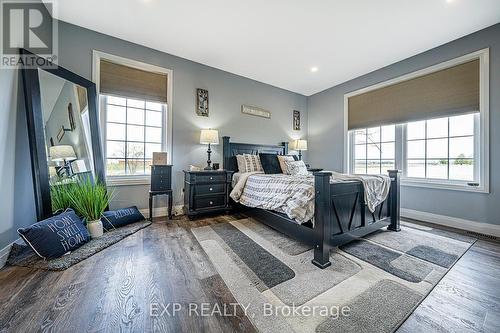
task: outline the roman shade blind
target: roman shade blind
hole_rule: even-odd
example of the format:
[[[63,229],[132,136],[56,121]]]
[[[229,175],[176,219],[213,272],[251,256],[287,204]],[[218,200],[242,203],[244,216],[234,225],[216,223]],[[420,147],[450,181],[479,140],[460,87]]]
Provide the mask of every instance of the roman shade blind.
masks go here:
[[[100,60],[100,93],[114,95],[122,96],[164,103],[167,103],[167,82],[168,78],[166,74],[151,72],[123,65],[118,64],[105,60]]]
[[[479,111],[480,88],[479,59],[468,62],[421,76],[354,96],[348,98],[348,126],[349,130],[428,119],[447,116],[462,113],[475,112]]]

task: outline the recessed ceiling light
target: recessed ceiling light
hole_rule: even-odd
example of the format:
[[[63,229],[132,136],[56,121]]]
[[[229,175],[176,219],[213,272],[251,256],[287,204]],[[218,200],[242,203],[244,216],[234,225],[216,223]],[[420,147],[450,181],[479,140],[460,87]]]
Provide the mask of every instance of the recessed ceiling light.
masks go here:
[[[317,72],[318,71],[318,67],[314,67],[316,66],[312,67],[311,67],[310,71],[313,72]]]
[[[447,3],[451,3],[455,0],[446,0]]]

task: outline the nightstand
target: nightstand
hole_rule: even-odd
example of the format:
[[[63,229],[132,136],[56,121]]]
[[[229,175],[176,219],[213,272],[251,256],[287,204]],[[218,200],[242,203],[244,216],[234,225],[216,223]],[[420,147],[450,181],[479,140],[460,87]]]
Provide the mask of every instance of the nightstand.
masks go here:
[[[229,196],[233,171],[219,170],[209,171],[203,170],[201,171],[184,171],[184,201],[186,214],[190,217],[206,213],[230,211]]]
[[[172,203],[173,199],[172,182],[172,165],[151,165],[151,185],[149,193],[149,220],[153,221],[152,220],[153,216],[153,200],[154,196],[161,195],[168,195],[168,218],[172,220]]]

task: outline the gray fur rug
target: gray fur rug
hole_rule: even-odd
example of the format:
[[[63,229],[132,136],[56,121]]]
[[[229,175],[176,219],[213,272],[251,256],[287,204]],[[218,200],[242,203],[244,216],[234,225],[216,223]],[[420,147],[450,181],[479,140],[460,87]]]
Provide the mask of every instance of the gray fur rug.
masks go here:
[[[35,252],[27,245],[14,243],[10,252],[7,264],[13,266],[18,266],[41,269],[53,271],[62,271],[86,259],[108,247],[137,232],[138,231],[151,225],[151,221],[141,221],[107,232],[99,238],[91,240],[76,250],[56,259],[44,260],[37,256]]]

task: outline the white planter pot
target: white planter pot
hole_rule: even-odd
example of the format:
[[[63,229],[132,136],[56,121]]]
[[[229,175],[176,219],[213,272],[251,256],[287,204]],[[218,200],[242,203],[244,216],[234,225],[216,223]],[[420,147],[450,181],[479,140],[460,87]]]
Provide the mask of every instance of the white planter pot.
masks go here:
[[[101,221],[99,220],[95,220],[97,221],[93,221],[87,222],[87,228],[92,238],[97,238],[102,236],[103,234],[103,225]]]

